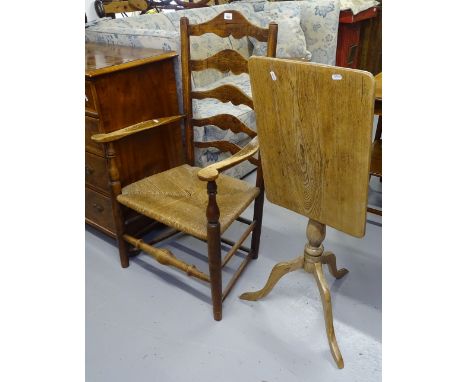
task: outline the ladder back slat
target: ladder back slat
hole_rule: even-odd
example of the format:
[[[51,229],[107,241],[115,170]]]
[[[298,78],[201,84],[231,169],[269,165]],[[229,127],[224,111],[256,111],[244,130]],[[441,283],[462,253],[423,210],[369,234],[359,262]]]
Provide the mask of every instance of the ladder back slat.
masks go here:
[[[211,117],[199,119],[192,119],[192,126],[199,126],[214,125],[224,130],[230,130],[235,133],[244,133],[252,138],[256,136],[256,132],[248,127],[236,117],[232,115],[228,114],[219,114]]]
[[[222,102],[231,102],[235,105],[243,104],[248,106],[253,109],[254,108],[252,99],[238,88],[232,85],[226,84],[216,88],[208,90],[200,91],[193,91],[191,94],[193,98],[197,99],[214,98],[219,100]]]
[[[248,73],[248,62],[241,54],[234,50],[230,49],[226,49],[215,54],[206,59],[200,60],[190,60],[190,66],[192,71],[200,71],[208,69],[216,69],[222,72],[226,72],[230,71],[235,74]]]
[[[256,26],[248,21],[242,14],[236,11],[226,11],[221,13],[210,21],[196,25],[189,25],[189,32],[191,36],[199,36],[208,33],[213,33],[224,38],[231,36],[237,39],[248,36],[252,36],[259,41],[263,42],[267,42],[269,33],[268,28],[263,28]]]

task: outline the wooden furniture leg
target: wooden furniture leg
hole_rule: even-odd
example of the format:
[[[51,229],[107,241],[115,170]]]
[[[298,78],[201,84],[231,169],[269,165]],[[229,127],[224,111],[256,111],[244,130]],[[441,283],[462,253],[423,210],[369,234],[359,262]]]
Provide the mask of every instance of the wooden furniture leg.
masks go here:
[[[348,273],[348,270],[344,268],[338,270],[336,264],[336,257],[334,253],[328,251],[323,253],[322,260],[322,264],[327,264],[330,274],[336,278],[336,279],[340,279],[341,278]]]
[[[255,200],[254,208],[254,212],[253,219],[256,223],[254,230],[252,234],[251,245],[252,259],[257,259],[259,250],[262,222],[263,211],[264,199],[264,186],[262,169],[260,165],[257,169],[257,173],[256,186],[260,189],[260,193]],[[260,155],[259,158],[260,161]]]
[[[287,262],[283,262],[276,264],[273,268],[267,281],[265,285],[261,290],[254,292],[249,292],[243,293],[239,298],[245,300],[255,301],[266,296],[274,287],[281,277],[282,277],[288,273],[296,270],[303,267],[304,257],[300,256],[295,259]]]
[[[209,199],[206,213],[208,224],[207,222],[208,242],[208,252],[209,268],[213,309],[213,316],[216,321],[220,321],[222,318],[222,285],[221,262],[221,252],[220,229],[219,217],[220,215],[219,208],[216,202],[217,187],[216,182],[212,181],[207,183],[207,190]]]
[[[117,164],[116,155],[114,146],[111,142],[107,147],[106,158],[109,167],[110,185],[113,196],[112,200],[113,208],[113,213],[116,229],[116,236],[119,249],[119,254],[122,268],[126,268],[129,266],[128,245],[123,238],[125,230],[125,225],[121,207],[116,198],[121,192],[121,187],[120,176]]]
[[[331,252],[325,252],[322,243],[325,237],[326,231],[326,226],[316,221],[309,219],[306,233],[308,241],[304,249],[304,255],[300,256],[293,260],[279,263],[274,266],[268,279],[264,287],[258,291],[245,293],[240,296],[240,299],[254,301],[266,296],[271,291],[282,276],[297,269],[302,268],[307,272],[313,274],[317,284],[321,297],[323,307],[327,336],[331,353],[339,369],[344,368],[344,362],[336,340],[334,329],[331,299],[330,291],[323,273],[323,264],[327,264],[330,273],[337,279],[341,278],[349,272],[344,268],[338,270],[336,264],[336,256]]]
[[[323,309],[326,328],[327,337],[329,344],[330,350],[335,361],[339,369],[342,369],[344,366],[344,362],[339,348],[337,343],[335,334],[334,330],[332,308],[330,291],[323,273],[322,263],[318,262],[313,264],[312,268],[312,272],[316,280],[319,290],[321,297]]]

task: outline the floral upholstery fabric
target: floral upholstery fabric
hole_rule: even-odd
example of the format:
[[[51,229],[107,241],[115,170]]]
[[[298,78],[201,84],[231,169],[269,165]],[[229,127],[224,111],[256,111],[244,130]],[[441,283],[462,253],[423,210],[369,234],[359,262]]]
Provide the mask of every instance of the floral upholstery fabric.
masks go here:
[[[230,114],[235,116],[249,128],[256,132],[255,119],[255,113],[251,108],[245,105],[234,105],[230,102],[224,103],[216,99],[207,98],[201,100],[193,99],[193,117],[197,119],[210,117],[219,114]],[[198,127],[194,128],[194,135],[195,141],[201,141],[224,140],[229,141],[236,144],[242,140],[247,139],[247,135],[243,133],[234,133],[228,129],[228,131],[217,128],[219,127],[208,125],[210,126]],[[213,83],[209,86],[193,89],[196,90],[209,90],[225,84],[233,85],[251,97],[251,88],[248,74],[243,73],[239,75],[232,75],[223,78]]]
[[[262,11],[256,13],[256,17],[251,20],[254,24],[266,29],[271,21],[278,23],[278,35],[277,42],[276,57],[281,58],[306,58],[309,62],[311,58],[311,53],[306,48],[306,43],[304,34],[300,24],[300,13],[294,14],[290,12],[284,12],[280,7]],[[248,38],[254,44],[253,55],[266,56],[267,50],[267,43],[258,41],[252,37]],[[297,7],[298,11],[301,8]]]
[[[291,16],[300,15],[301,25],[305,37],[307,50],[311,53],[311,61],[331,65],[335,65],[340,5],[339,0],[310,0],[308,1],[272,2],[266,2],[264,9],[267,11],[274,9],[280,9],[282,14]]]
[[[173,50],[180,54],[180,17],[187,16],[192,23],[204,22],[227,10],[238,10],[249,20],[258,19],[257,13],[264,11],[285,14],[289,17],[299,17],[306,44],[306,48],[311,54],[312,61],[328,64],[334,64],[335,60],[338,23],[340,5],[338,0],[321,0],[270,2],[251,0],[205,8],[193,9],[174,12],[152,14],[119,19],[100,19],[99,21],[87,24],[85,35],[86,41],[117,45]],[[191,39],[191,52],[193,57],[201,59],[212,55],[218,51],[229,48],[237,51],[247,58],[253,53],[253,44],[245,37],[237,40],[233,37],[221,38],[212,34]],[[193,110],[195,119],[222,113],[228,113],[236,116],[250,128],[255,130],[255,113],[248,106],[221,102],[215,99],[193,100]],[[229,83],[238,87],[247,94],[251,95],[249,78],[247,74],[235,76],[230,73],[223,73],[213,70],[192,73],[192,84],[195,89],[213,88],[224,83]],[[195,141],[227,140],[242,147],[251,140],[244,134],[235,134],[230,131],[225,131],[213,126],[195,127]],[[202,167],[228,157],[231,153],[221,153],[215,148],[199,149],[195,148],[195,164]],[[241,177],[255,168],[247,161],[226,171],[232,176]],[[179,101],[179,109],[183,111],[182,102],[180,56],[174,63],[177,89]]]

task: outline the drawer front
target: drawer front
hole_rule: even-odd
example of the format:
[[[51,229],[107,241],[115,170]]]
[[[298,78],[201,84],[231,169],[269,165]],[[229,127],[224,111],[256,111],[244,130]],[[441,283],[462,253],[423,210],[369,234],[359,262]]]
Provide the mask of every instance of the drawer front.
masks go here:
[[[95,105],[95,101],[92,89],[93,85],[90,81],[85,81],[85,108],[90,111],[92,112],[96,112],[97,110],[96,106]]]
[[[86,187],[85,190],[85,217],[93,223],[103,228],[108,231],[115,232],[115,224],[113,216],[111,199],[101,194]]]
[[[95,134],[99,133],[99,121],[98,119],[85,116],[85,147],[87,151],[99,156],[104,156],[104,150],[103,145],[95,142],[91,140],[91,136]]]
[[[90,185],[94,188],[96,188],[106,194],[110,195],[109,182],[108,174],[106,166],[106,162],[105,158],[86,152],[85,155],[85,180],[87,185]]]

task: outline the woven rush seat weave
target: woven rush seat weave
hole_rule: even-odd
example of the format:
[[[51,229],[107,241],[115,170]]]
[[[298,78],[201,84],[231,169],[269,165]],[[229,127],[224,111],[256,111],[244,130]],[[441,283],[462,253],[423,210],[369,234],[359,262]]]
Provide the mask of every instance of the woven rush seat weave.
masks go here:
[[[117,196],[118,201],[124,205],[142,214],[174,228],[203,240],[207,240],[207,228],[206,209],[208,202],[206,183],[198,179],[197,174],[200,168],[190,166],[185,164],[148,177],[124,187],[121,194]],[[259,193],[259,189],[241,180],[220,174],[216,181],[217,187],[217,201],[220,212],[219,219],[221,235],[229,226],[247,207],[256,197]]]

